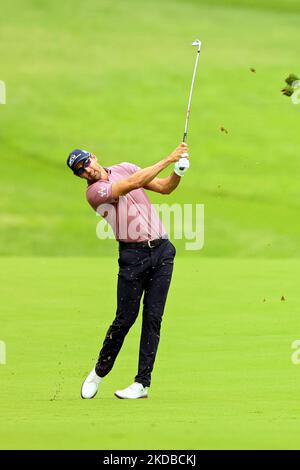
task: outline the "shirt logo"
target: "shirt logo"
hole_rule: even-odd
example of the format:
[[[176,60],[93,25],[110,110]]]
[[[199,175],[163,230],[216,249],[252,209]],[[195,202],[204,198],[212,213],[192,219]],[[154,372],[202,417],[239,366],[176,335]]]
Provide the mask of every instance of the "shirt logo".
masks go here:
[[[98,195],[99,193],[101,197],[106,197],[107,195],[107,189],[105,188],[100,188],[100,190],[96,192],[98,192]]]

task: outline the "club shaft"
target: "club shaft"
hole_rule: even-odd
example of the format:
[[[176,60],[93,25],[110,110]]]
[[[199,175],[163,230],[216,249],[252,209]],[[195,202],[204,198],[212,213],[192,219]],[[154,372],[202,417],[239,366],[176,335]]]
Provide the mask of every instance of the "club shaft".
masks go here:
[[[183,138],[183,142],[186,142],[187,138],[188,127],[190,111],[192,97],[195,79],[197,70],[200,53],[200,47],[197,51],[196,61],[195,64],[192,79],[188,103],[185,126]]]

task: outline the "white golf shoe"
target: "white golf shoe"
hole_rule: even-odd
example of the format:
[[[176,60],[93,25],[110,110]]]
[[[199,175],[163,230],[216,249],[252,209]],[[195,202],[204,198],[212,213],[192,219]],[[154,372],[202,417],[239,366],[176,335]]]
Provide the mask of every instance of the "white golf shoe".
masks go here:
[[[95,369],[93,369],[82,384],[81,393],[81,397],[84,399],[90,399],[94,397],[97,393],[99,387],[100,381],[101,383],[102,378],[97,375],[95,371]]]
[[[144,398],[148,398],[148,387],[144,387],[142,384],[135,382],[133,384],[122,390],[117,390],[114,395],[118,398],[123,399],[133,399]]]

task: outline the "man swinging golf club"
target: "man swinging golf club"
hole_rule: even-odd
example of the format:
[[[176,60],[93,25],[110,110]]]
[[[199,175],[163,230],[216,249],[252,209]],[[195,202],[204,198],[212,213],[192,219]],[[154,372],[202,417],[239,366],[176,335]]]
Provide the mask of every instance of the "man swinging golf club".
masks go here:
[[[75,175],[88,180],[87,199],[91,206],[109,222],[119,243],[119,266],[117,296],[117,309],[115,318],[107,332],[95,367],[90,373],[82,385],[81,397],[89,399],[95,396],[102,380],[111,370],[128,332],[138,316],[141,298],[143,294],[143,316],[139,355],[138,371],[134,383],[124,389],[115,392],[116,397],[130,399],[147,398],[156,354],[159,342],[162,317],[171,280],[176,249],[168,239],[164,228],[145,192],[145,188],[162,194],[170,194],[177,186],[189,167],[189,163],[186,144],[191,101],[202,41],[196,40],[191,44],[197,47],[197,54],[194,68],[187,109],[183,141],[169,156],[149,167],[142,169],[131,163],[123,163],[106,168],[99,164],[95,155],[83,150],[76,149],[69,155],[67,163]],[[174,170],[168,177],[162,178],[156,176],[174,162]]]
[[[176,188],[189,166],[189,160],[185,156],[188,148],[186,143],[182,143],[168,156],[152,166],[142,169],[131,163],[123,163],[104,168],[98,161],[95,155],[77,148],[69,155],[67,163],[75,175],[87,180],[88,185],[86,194],[88,202],[99,213],[105,216],[110,223],[119,242],[119,268],[117,292],[117,309],[115,318],[108,330],[96,365],[82,385],[81,394],[82,398],[90,399],[96,395],[101,381],[111,370],[128,332],[138,316],[141,298],[144,292],[142,329],[140,343],[138,371],[133,384],[123,390],[115,391],[117,398],[147,398],[147,391],[151,381],[151,375],[159,342],[161,322],[173,270],[173,262],[176,250],[169,240],[162,224],[145,192],[145,188],[163,194],[169,194]],[[171,164],[175,164],[173,173],[163,179],[156,176]],[[116,218],[111,217],[116,213]]]

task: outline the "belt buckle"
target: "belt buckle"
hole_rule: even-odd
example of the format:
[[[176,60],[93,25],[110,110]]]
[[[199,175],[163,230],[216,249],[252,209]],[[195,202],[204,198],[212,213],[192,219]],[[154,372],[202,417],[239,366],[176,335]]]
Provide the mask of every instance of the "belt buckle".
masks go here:
[[[150,248],[154,248],[154,244],[152,247],[151,244],[151,240],[148,240],[147,243],[149,247]]]

